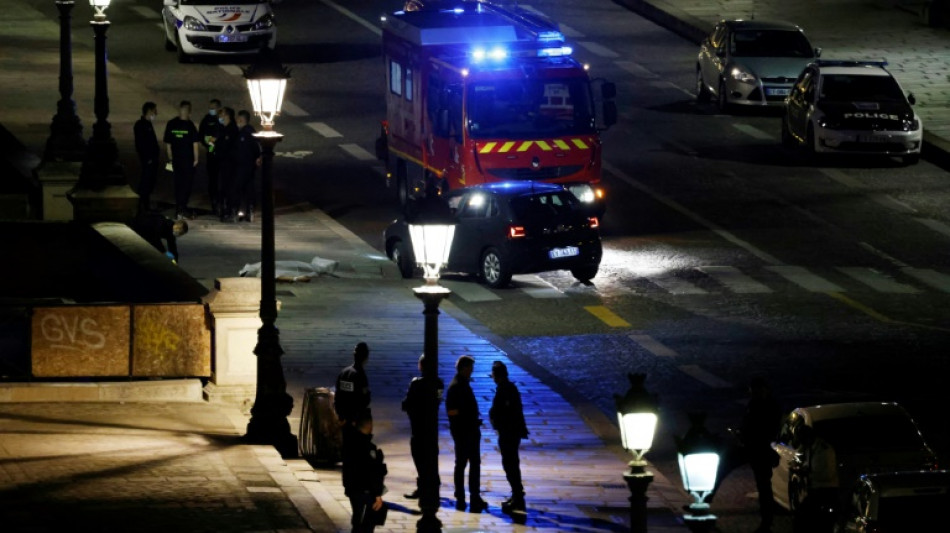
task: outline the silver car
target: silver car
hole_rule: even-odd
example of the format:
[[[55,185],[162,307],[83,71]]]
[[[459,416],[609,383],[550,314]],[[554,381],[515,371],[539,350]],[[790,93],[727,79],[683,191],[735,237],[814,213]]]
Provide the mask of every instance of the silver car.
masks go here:
[[[800,27],[791,23],[750,20],[723,20],[718,23],[712,33],[703,40],[696,62],[696,91],[699,102],[706,102],[715,96],[719,109],[725,112],[732,106],[781,106],[795,81],[805,66],[814,61],[820,54],[820,49],[813,48]]]

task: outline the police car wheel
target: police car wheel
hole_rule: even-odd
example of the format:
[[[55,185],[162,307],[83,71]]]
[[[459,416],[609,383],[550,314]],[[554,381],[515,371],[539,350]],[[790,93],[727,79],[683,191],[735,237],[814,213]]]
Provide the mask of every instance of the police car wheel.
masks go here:
[[[492,288],[501,288],[505,286],[510,282],[512,275],[510,268],[505,260],[503,260],[500,253],[497,249],[492,247],[486,250],[481,257],[480,266],[480,276],[487,285]]]
[[[394,246],[392,252],[392,259],[396,264],[403,279],[407,279],[412,277],[414,268],[410,260],[408,249],[405,243],[399,240]]]
[[[697,101],[701,103],[705,103],[709,102],[711,98],[711,94],[703,79],[701,67],[697,66],[696,71],[696,93]]]

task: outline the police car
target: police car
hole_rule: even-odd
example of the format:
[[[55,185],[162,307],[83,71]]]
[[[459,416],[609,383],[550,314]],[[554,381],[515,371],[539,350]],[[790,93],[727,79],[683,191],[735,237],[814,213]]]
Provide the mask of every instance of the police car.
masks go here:
[[[209,0],[164,0],[163,17],[166,50],[177,50],[179,62],[187,62],[192,56],[237,53],[255,53],[264,47],[275,48],[277,31],[270,0],[235,0],[225,3],[216,3]]]
[[[921,120],[911,107],[915,102],[913,94],[906,94],[893,76],[886,70],[884,61],[841,61],[819,60],[807,66],[798,78],[787,99],[782,124],[782,142],[787,146],[803,146],[812,153],[834,153],[871,154],[901,157],[905,164],[915,164],[919,161],[923,132]]]

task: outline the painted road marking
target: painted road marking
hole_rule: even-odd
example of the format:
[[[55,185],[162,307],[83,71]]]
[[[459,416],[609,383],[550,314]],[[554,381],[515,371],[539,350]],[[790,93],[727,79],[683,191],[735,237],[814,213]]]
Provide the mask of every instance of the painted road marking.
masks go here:
[[[235,65],[229,64],[220,64],[219,68],[228,74],[236,76],[242,76],[243,72],[241,68]]]
[[[616,58],[621,56],[618,53],[597,43],[589,41],[577,41],[578,44],[592,53],[605,58]]]
[[[309,113],[292,102],[285,99],[282,105],[281,112],[291,116],[298,117],[308,116]]]
[[[348,9],[330,0],[319,0],[324,4],[336,10],[345,16],[363,26],[378,36],[382,36],[382,29],[360,17]]]
[[[659,78],[659,76],[636,62],[628,61],[615,61],[616,65],[638,78],[651,79]]]
[[[451,290],[457,296],[468,302],[480,302],[501,300],[499,296],[477,283],[447,280],[443,277],[440,282]]]
[[[950,293],[950,275],[945,274],[929,269],[922,269],[907,267],[900,270],[901,272],[921,282],[944,292]]]
[[[535,275],[527,276],[515,276],[514,278],[521,282],[529,284],[534,286],[521,288],[521,291],[534,298],[544,299],[559,298],[566,298],[567,295],[550,283]]]
[[[151,19],[160,19],[161,17],[160,13],[152,8],[141,6],[130,6],[130,9],[144,18]]]
[[[680,365],[678,369],[693,378],[710,387],[720,389],[733,387],[730,383],[706,371],[697,365]]]
[[[667,276],[658,278],[646,278],[651,282],[668,292],[672,294],[708,294],[707,291],[687,281],[678,278],[674,276]]]
[[[820,171],[831,179],[845,186],[853,188],[863,188],[862,184],[854,178],[839,170],[835,169],[829,169],[820,169]]]
[[[737,123],[732,126],[741,132],[746,134],[756,139],[765,140],[772,140],[775,138],[772,134],[767,133],[756,127],[745,124]]]
[[[586,306],[583,308],[599,319],[610,327],[631,327],[631,324],[627,322],[604,306]]]
[[[898,200],[887,194],[870,194],[869,198],[881,205],[890,209],[902,212],[911,213],[917,213],[917,210],[905,203]],[[833,180],[844,186],[857,189],[864,189],[863,185],[856,179],[837,169],[821,169],[821,172]]]
[[[339,145],[340,148],[356,159],[363,161],[370,161],[376,159],[375,155],[369,152],[357,144],[348,143]]]
[[[602,167],[612,174],[661,203],[714,232],[725,240],[748,251],[766,263],[773,265],[779,265],[784,264],[775,257],[761,250],[731,233],[720,226],[688,209],[674,200],[657,192],[650,187],[632,177],[607,161],[603,161]]]
[[[305,125],[310,128],[319,134],[326,138],[332,138],[343,137],[343,135],[338,132],[325,123],[321,122],[309,122]]]
[[[819,276],[812,273],[804,267],[796,266],[786,266],[767,266],[766,269],[776,273],[795,284],[811,292],[844,292],[843,288]]]
[[[921,292],[913,287],[896,281],[884,274],[873,269],[865,267],[838,267],[838,270],[845,274],[877,291],[885,293],[906,294],[915,294]]]
[[[917,218],[916,220],[922,224],[933,230],[946,236],[950,236],[950,226],[940,221],[931,219]]]
[[[654,355],[661,357],[667,357],[674,358],[679,356],[679,354],[650,336],[641,334],[630,334],[628,337],[642,347]]]
[[[696,269],[711,277],[724,286],[736,293],[769,293],[773,292],[770,288],[746,275],[736,268],[729,266],[703,266]]]

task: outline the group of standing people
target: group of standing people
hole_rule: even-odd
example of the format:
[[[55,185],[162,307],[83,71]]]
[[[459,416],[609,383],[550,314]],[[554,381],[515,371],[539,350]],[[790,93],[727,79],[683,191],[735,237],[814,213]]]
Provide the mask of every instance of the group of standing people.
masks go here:
[[[252,221],[255,195],[254,180],[257,167],[261,166],[261,147],[254,137],[255,129],[250,124],[250,113],[244,109],[237,112],[232,108],[223,106],[217,98],[209,101],[209,110],[197,127],[191,119],[192,104],[186,100],[180,102],[177,116],[167,122],[162,137],[166,159],[166,169],[172,171],[177,221],[184,219],[188,211],[197,168],[200,162],[200,147],[205,148],[209,195],[213,212],[223,221],[234,222],[241,220]],[[141,173],[138,193],[140,197],[140,212],[151,211],[151,195],[154,190],[160,165],[161,150],[153,123],[158,114],[156,102],[145,102],[142,107],[142,116],[134,125],[135,144],[140,163]]]
[[[369,357],[369,347],[361,341],[354,350],[354,363],[343,370],[337,378],[334,408],[342,424],[343,446],[343,485],[353,509],[352,522],[353,532],[373,532],[381,508],[386,470],[381,451],[371,444],[371,429],[370,389],[365,367]],[[438,376],[434,363],[423,356],[417,361],[420,375],[411,380],[402,408],[408,415],[411,427],[410,450],[417,473],[416,489],[404,496],[418,501],[422,516],[417,525],[420,531],[439,530],[442,524],[435,515],[439,505],[438,439],[439,407],[443,399],[444,383]],[[476,359],[464,354],[456,362],[456,373],[445,394],[445,406],[455,450],[454,486],[457,510],[466,510],[465,470],[468,469],[468,511],[479,514],[489,507],[480,495],[481,435],[482,422],[478,401],[470,385]],[[509,380],[507,365],[500,361],[493,361],[491,375],[497,387],[488,418],[499,436],[497,442],[506,476],[511,488],[511,496],[500,505],[505,513],[524,512],[525,497],[520,468],[520,441],[528,436],[520,394],[515,384]],[[359,471],[361,476],[347,475]]]

